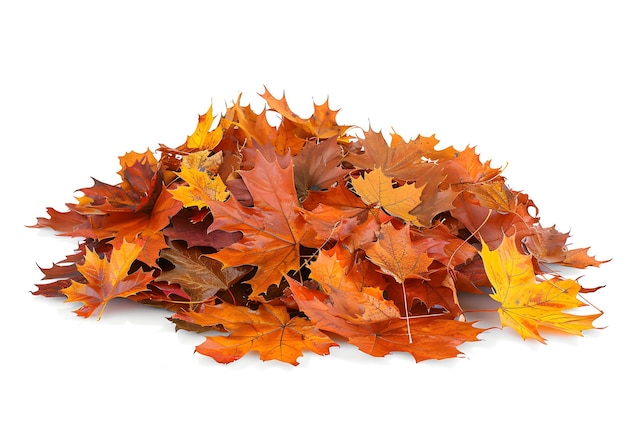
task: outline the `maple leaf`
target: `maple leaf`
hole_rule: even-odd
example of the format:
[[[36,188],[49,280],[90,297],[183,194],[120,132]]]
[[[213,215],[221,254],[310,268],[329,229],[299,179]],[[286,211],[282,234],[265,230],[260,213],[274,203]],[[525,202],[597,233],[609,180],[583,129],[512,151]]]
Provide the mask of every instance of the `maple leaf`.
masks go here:
[[[121,179],[120,188],[127,192],[132,192],[131,196],[135,198],[137,203],[142,203],[146,197],[150,197],[145,192],[151,192],[157,185],[159,178],[154,176],[159,172],[157,170],[158,162],[153,153],[148,150],[145,153],[129,152],[119,158],[121,169],[117,172]]]
[[[450,211],[450,215],[455,218],[474,235],[492,248],[500,244],[503,236],[515,234],[517,238],[521,239],[532,233],[532,226],[539,221],[539,217],[531,215],[529,209],[536,209],[534,203],[528,199],[527,195],[516,194],[515,205],[515,210],[510,212],[486,207],[480,204],[475,196],[469,192],[461,192],[454,202],[454,207]],[[499,205],[491,204],[498,207]]]
[[[178,148],[185,149],[192,149],[211,150],[221,141],[223,133],[223,128],[220,124],[216,128],[212,129],[216,116],[213,116],[212,105],[211,105],[206,113],[198,116],[198,123],[196,128],[192,135],[188,136],[186,142]]]
[[[299,365],[297,359],[303,355],[303,350],[308,350],[320,355],[328,355],[330,347],[339,346],[307,319],[300,317],[291,317],[285,307],[262,304],[255,311],[249,308],[227,304],[218,305],[205,307],[203,313],[191,312],[175,315],[174,319],[183,319],[202,326],[211,326],[220,325],[229,332],[229,336],[208,336],[202,344],[196,347],[197,352],[210,357],[221,363],[229,363],[237,360],[251,351],[257,351],[262,361],[277,360],[295,365]]]
[[[31,228],[49,228],[57,232],[61,236],[80,237],[90,233],[91,225],[90,217],[81,214],[73,210],[69,210],[65,212],[61,212],[51,207],[46,208],[49,218],[38,217],[36,224],[29,226]]]
[[[419,242],[412,241],[410,235],[410,225],[403,225],[400,229],[396,229],[391,222],[381,225],[380,231],[377,241],[365,244],[362,247],[371,261],[381,267],[382,271],[391,276],[400,284],[408,278],[425,278],[428,272],[428,266],[432,263],[433,259],[429,257],[423,248],[424,244]]]
[[[208,209],[203,210],[204,213],[199,214],[197,209],[184,208],[170,219],[170,225],[163,230],[163,234],[170,240],[178,240],[185,241],[188,247],[206,247],[218,250],[240,240],[242,234],[217,230],[207,231],[212,222],[212,217]]]
[[[94,186],[80,189],[79,190],[84,196],[76,198],[79,204],[68,204],[69,208],[85,215],[98,214],[102,215],[111,212],[119,212],[123,211],[136,212],[148,210],[160,192],[162,185],[161,173],[156,170],[156,160],[149,150],[144,153],[131,152],[119,158],[122,169],[117,173],[123,178],[119,184],[113,185],[94,179]]]
[[[452,158],[456,151],[451,147],[438,152],[434,148],[439,141],[432,136],[428,137],[419,136],[414,140],[406,142],[397,134],[392,135],[392,142],[388,144],[381,132],[375,132],[369,130],[364,132],[364,137],[353,142],[350,147],[346,160],[357,168],[364,169],[379,168],[385,176],[407,181],[412,181],[422,178],[424,169],[429,166],[433,160]]]
[[[57,280],[43,284],[37,284],[38,290],[32,294],[50,297],[57,297],[64,296],[60,291],[70,286],[74,282],[85,282],[85,277],[77,270],[77,265],[84,263],[86,251],[90,250],[102,255],[110,255],[112,247],[110,244],[89,239],[80,243],[77,250],[72,254],[67,256],[62,260],[53,264],[51,268],[45,268],[39,267],[44,274],[44,280]]]
[[[156,260],[161,249],[168,248],[162,230],[169,225],[171,217],[175,215],[182,208],[182,203],[175,199],[168,190],[163,188],[150,210],[134,213],[111,213],[104,218],[99,226],[93,229],[94,237],[100,239],[113,238],[110,242],[115,248],[119,248],[123,242],[127,240],[132,241],[138,239],[143,239],[142,247],[138,259],[150,266],[156,266]]]
[[[350,171],[341,167],[341,163],[343,156],[340,147],[337,142],[337,138],[333,137],[325,140],[319,143],[309,143],[293,158],[294,170],[294,179],[299,198],[303,200],[307,197],[309,190],[318,190],[327,189]]]
[[[283,120],[293,124],[294,134],[304,139],[316,138],[321,139],[327,139],[336,136],[341,137],[349,128],[349,126],[338,125],[336,121],[336,116],[338,111],[330,109],[328,99],[321,105],[314,104],[314,111],[312,115],[309,119],[302,118],[293,112],[287,103],[284,93],[280,99],[275,98],[265,87],[264,92],[261,96],[265,99],[271,109],[280,114]]]
[[[445,166],[445,172],[449,183],[456,188],[464,188],[471,184],[479,183],[495,179],[502,171],[498,168],[492,168],[490,160],[482,162],[474,147],[467,147],[460,151],[456,151],[453,158],[445,160],[441,164]]]
[[[386,288],[386,293],[389,299],[394,301],[401,308],[406,294],[407,302],[408,314],[401,310],[402,316],[412,316],[427,315],[439,313],[449,313],[455,316],[460,316],[463,312],[458,300],[457,293],[457,287],[451,274],[444,270],[437,270],[430,273],[428,279],[420,279],[410,278],[401,283],[393,282],[389,282]]]
[[[516,193],[510,190],[501,177],[487,182],[467,185],[465,190],[473,194],[479,204],[483,207],[501,212],[515,213],[518,203]]]
[[[166,281],[170,284],[178,284],[190,298],[190,302],[194,305],[210,300],[221,290],[227,290],[252,270],[252,266],[224,267],[221,262],[208,257],[198,248],[187,248],[184,244],[172,242],[169,248],[161,251],[160,257],[170,262],[175,268],[162,272],[158,279]]]
[[[349,322],[341,311],[334,307],[329,296],[319,291],[307,288],[291,278],[287,278],[294,298],[300,308],[320,330],[337,334],[344,337],[362,351],[373,356],[381,357],[397,351],[406,352],[412,355],[416,362],[431,359],[442,359],[456,357],[461,353],[456,347],[466,342],[477,341],[478,334],[485,331],[468,322],[463,322],[446,318],[418,317],[408,319],[410,328],[404,318],[394,318],[371,322]]]
[[[413,184],[406,184],[398,186],[394,186],[394,180],[384,175],[381,169],[376,168],[360,177],[356,178],[352,180],[352,185],[357,194],[361,197],[367,205],[378,204],[389,214],[403,219],[416,225],[422,225],[416,216],[409,213],[421,203],[420,197],[424,186],[417,187]]]
[[[555,226],[545,228],[539,225],[535,225],[532,229],[530,234],[522,238],[521,241],[525,248],[538,260],[545,263],[553,263],[582,269],[591,266],[599,266],[608,260],[601,261],[597,260],[593,257],[588,255],[589,248],[583,248],[569,249],[566,242],[569,237],[569,233],[562,233],[556,230]]]
[[[364,321],[368,322],[385,319],[400,317],[400,313],[395,304],[391,301],[384,299],[381,287],[385,286],[385,281],[375,274],[371,274],[367,267],[367,263],[360,262],[356,267],[350,267],[348,271],[341,263],[339,255],[335,252],[330,255],[323,252],[308,266],[311,272],[310,278],[318,282],[332,301],[333,305],[345,314],[346,319],[355,322]]]
[[[424,278],[433,259],[428,256],[423,250],[418,248],[421,243],[412,241],[410,237],[410,225],[406,224],[397,231],[390,222],[382,225],[376,241],[365,244],[362,247],[371,261],[380,267],[382,272],[391,276],[402,285],[402,304],[406,317],[410,312],[408,296],[405,283],[408,278]],[[408,316],[406,320],[407,333],[410,341],[412,338],[410,322]]]
[[[513,327],[524,339],[531,338],[545,342],[539,330],[540,326],[582,336],[582,330],[593,329],[592,322],[603,313],[580,315],[566,311],[588,306],[577,297],[580,290],[579,284],[574,280],[557,277],[537,282],[531,257],[520,253],[516,245],[515,237],[505,237],[498,248],[492,250],[484,243],[481,253],[487,275],[494,289],[492,298],[502,304],[498,311],[503,326]]]
[[[130,243],[124,241],[119,248],[111,251],[109,259],[100,257],[95,251],[86,250],[84,264],[75,266],[85,279],[85,283],[73,281],[68,288],[60,291],[67,296],[67,302],[79,302],[84,305],[74,311],[80,316],[89,318],[95,310],[100,308],[100,318],[107,303],[114,298],[125,298],[145,290],[147,285],[153,280],[152,272],[146,272],[139,270],[129,274],[129,271],[142,249],[142,245],[138,243]]]
[[[173,197],[182,203],[184,207],[197,207],[201,209],[207,206],[208,201],[216,200],[219,201],[224,201],[228,196],[227,188],[218,173],[222,158],[221,152],[213,155],[209,157],[209,150],[196,152],[183,157],[178,177],[186,182],[186,185],[178,185],[177,188],[170,190]]]
[[[226,202],[211,201],[209,206],[212,212],[214,220],[209,230],[214,229],[243,233],[243,237],[237,242],[209,256],[220,261],[226,266],[256,265],[258,270],[248,282],[254,288],[250,299],[258,299],[270,285],[279,283],[283,275],[300,267],[300,246],[306,235],[305,221],[299,211],[299,203],[294,186],[292,165],[282,169],[277,161],[269,162],[259,153],[254,169],[240,173],[254,200],[254,207],[243,207],[232,194]]]

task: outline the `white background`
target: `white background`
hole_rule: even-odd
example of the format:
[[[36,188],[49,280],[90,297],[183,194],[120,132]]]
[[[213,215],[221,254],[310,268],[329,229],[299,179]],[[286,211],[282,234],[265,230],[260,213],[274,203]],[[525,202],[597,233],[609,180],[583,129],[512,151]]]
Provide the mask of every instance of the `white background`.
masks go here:
[[[337,1],[296,2],[24,1],[0,3],[0,141],[2,145],[1,282],[0,432],[8,434],[75,433],[293,433],[541,433],[621,433],[626,386],[621,349],[625,339],[624,305],[623,160],[626,89],[624,83],[625,16],[620,2],[594,1],[455,2]],[[277,96],[284,90],[292,109],[303,117],[311,114],[313,101],[341,109],[337,121],[410,136],[436,134],[443,146],[475,145],[483,158],[505,168],[509,186],[528,193],[539,207],[543,225],[571,232],[573,248],[591,246],[590,253],[613,261],[597,269],[575,272],[585,286],[606,285],[588,299],[606,312],[595,324],[607,328],[576,337],[550,337],[548,345],[520,340],[512,331],[496,329],[480,335],[484,341],[462,345],[465,358],[418,363],[402,353],[375,359],[345,345],[325,357],[306,353],[298,367],[258,360],[254,355],[225,366],[193,352],[203,337],[177,332],[162,311],[121,302],[109,304],[101,321],[79,318],[71,312],[77,306],[29,294],[42,276],[36,264],[47,267],[71,253],[77,244],[44,231],[26,228],[50,206],[63,210],[78,188],[92,186],[91,176],[110,183],[117,183],[118,157],[126,152],[181,145],[212,102],[218,111],[240,95],[259,109],[264,84]],[[482,327],[497,319],[486,315]]]

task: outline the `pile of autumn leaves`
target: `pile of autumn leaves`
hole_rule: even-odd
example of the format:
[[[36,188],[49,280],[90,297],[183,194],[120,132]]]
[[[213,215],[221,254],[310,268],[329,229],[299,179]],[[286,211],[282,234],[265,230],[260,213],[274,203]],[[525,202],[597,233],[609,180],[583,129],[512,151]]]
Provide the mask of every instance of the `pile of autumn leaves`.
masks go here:
[[[582,268],[601,264],[582,249],[568,249],[568,235],[540,225],[535,206],[526,194],[508,188],[499,170],[480,160],[473,147],[436,149],[437,138],[420,136],[407,142],[394,133],[389,144],[381,134],[370,130],[351,135],[355,129],[338,124],[328,102],[314,106],[314,112],[308,120],[293,114],[284,97],[277,99],[265,90],[266,109],[258,113],[237,101],[221,116],[201,115],[195,132],[178,148],[159,146],[159,159],[150,151],[121,156],[120,184],[110,185],[97,180],[61,212],[48,207],[49,218],[39,218],[35,227],[50,227],[61,235],[80,238],[78,250],[44,271],[44,281],[34,294],[64,297],[81,305],[74,311],[82,317],[99,316],[112,298],[124,298],[170,310],[175,327],[207,334],[196,351],[227,364],[254,350],[262,360],[279,360],[296,365],[304,350],[323,355],[343,340],[376,357],[399,351],[409,353],[418,361],[456,357],[460,343],[475,341],[483,330],[467,320],[457,294],[462,292],[477,293],[498,301],[501,324],[516,329],[522,337],[545,341],[540,331],[552,329],[580,335],[600,314],[575,314],[571,309],[587,306],[580,293],[595,291],[550,270],[550,264]],[[279,123],[270,124],[267,112],[278,114]]]

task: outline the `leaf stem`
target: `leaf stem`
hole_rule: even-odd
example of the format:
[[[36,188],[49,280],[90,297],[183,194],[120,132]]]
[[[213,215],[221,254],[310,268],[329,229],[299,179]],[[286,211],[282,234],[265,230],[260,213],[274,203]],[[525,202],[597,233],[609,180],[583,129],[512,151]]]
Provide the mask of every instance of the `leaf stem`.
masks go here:
[[[408,336],[409,344],[412,344],[413,342],[411,330],[409,310],[408,305],[407,294],[404,280],[402,281],[403,299],[405,312],[407,317],[406,318],[407,332]]]

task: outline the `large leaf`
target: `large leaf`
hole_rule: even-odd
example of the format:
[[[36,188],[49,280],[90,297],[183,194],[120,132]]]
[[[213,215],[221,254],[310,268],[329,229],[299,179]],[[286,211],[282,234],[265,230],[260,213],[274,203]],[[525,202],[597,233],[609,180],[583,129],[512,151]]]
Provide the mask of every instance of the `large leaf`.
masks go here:
[[[581,335],[583,330],[593,329],[593,321],[599,317],[602,313],[586,314],[577,314],[569,311],[588,305],[577,297],[581,286],[574,280],[555,277],[540,281],[536,277],[530,256],[520,253],[516,245],[514,237],[505,237],[499,247],[491,251],[485,243],[481,252],[487,275],[494,289],[492,298],[502,304],[498,311],[503,326],[508,326],[516,330],[524,339],[531,338],[545,343],[544,337],[540,333],[540,327],[553,329],[572,334]]]
[[[229,363],[239,359],[250,351],[258,352],[262,360],[277,360],[289,363],[293,365],[298,365],[297,359],[303,355],[303,350],[308,350],[320,355],[325,355],[329,353],[329,348],[338,345],[306,319],[301,317],[291,317],[284,306],[275,306],[268,304],[262,304],[255,311],[247,307],[233,306],[227,303],[206,307],[202,313],[191,312],[173,316],[201,326],[213,326],[220,325],[230,333],[226,336],[208,336],[203,344],[197,346],[196,350],[200,353],[209,356],[222,363]]]
[[[306,232],[305,221],[299,210],[299,204],[294,186],[292,165],[282,169],[277,161],[269,162],[259,152],[254,169],[240,173],[253,198],[254,207],[243,207],[233,195],[225,203],[214,201],[209,203],[215,220],[209,229],[243,233],[242,239],[209,256],[220,261],[226,266],[255,265],[258,269],[249,282],[253,289],[251,299],[258,299],[273,284],[278,284],[285,273],[300,268],[300,246]]]

